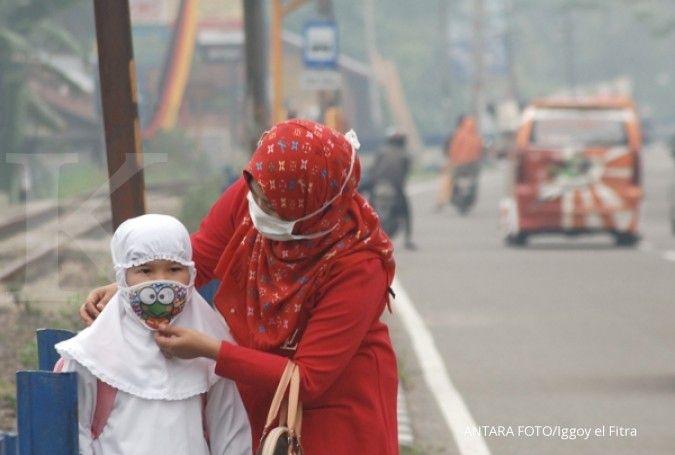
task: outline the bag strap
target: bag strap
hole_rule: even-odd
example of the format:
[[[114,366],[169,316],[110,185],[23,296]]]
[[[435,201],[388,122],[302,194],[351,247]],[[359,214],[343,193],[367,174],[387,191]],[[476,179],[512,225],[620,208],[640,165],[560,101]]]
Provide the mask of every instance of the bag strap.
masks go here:
[[[277,417],[283,398],[291,380],[291,378],[296,366],[293,362],[289,360],[286,365],[272,400],[263,432],[263,437],[265,436]]]
[[[92,440],[98,439],[106,424],[114,403],[117,392],[117,389],[97,378],[97,389],[96,404],[91,425]]]
[[[106,424],[112,409],[117,392],[117,389],[104,382],[97,378],[96,403],[91,424],[91,431],[92,439],[97,440]],[[62,372],[64,367],[65,362],[63,357],[60,357],[56,363],[53,370],[55,372]]]
[[[206,391],[201,394],[201,407],[202,427],[204,438],[210,449],[210,437],[206,409],[208,402],[208,396]]]
[[[65,361],[63,357],[60,357],[57,361],[54,366],[53,371],[58,373],[63,371],[63,366],[64,368]]]
[[[300,438],[302,419],[302,404],[299,398],[299,392],[300,380],[299,369],[296,365],[292,372],[292,377],[291,377],[288,401],[288,412],[287,419],[289,431],[289,435],[296,438]]]

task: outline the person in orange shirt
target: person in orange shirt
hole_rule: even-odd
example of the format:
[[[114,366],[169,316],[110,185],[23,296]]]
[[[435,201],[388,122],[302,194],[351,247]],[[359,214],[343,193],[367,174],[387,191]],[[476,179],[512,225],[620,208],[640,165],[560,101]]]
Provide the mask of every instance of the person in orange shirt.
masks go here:
[[[452,199],[453,181],[456,176],[469,174],[477,177],[479,169],[479,165],[482,154],[483,144],[482,140],[478,131],[475,119],[470,116],[460,116],[455,131],[446,143],[444,151],[447,155],[446,163],[442,170],[441,185],[436,206],[437,210],[439,210]]]

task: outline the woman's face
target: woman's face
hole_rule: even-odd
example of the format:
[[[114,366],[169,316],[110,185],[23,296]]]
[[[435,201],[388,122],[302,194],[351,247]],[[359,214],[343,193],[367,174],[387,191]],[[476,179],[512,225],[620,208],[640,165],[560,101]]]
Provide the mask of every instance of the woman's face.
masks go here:
[[[268,214],[282,219],[275,211],[272,206],[269,200],[264,194],[260,186],[256,180],[251,177],[249,180],[249,188],[254,200],[263,211]]]
[[[179,282],[185,285],[189,284],[190,277],[189,268],[181,264],[172,261],[164,260],[154,260],[144,264],[126,269],[126,281],[129,286],[133,286],[144,282],[158,280],[170,280]]]

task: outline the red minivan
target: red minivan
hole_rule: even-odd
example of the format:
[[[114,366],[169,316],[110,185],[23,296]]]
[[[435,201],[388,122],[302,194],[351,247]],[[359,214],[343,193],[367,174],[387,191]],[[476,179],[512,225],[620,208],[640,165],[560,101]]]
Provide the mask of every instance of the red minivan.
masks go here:
[[[502,202],[500,208],[501,221],[507,244],[524,246],[531,235],[546,233],[560,233],[573,235],[585,233],[605,232],[613,235],[617,245],[635,245],[639,240],[639,210],[642,197],[641,166],[641,136],[638,116],[632,100],[620,98],[577,100],[543,100],[532,103],[524,112],[521,126],[517,135],[513,177],[510,193]]]

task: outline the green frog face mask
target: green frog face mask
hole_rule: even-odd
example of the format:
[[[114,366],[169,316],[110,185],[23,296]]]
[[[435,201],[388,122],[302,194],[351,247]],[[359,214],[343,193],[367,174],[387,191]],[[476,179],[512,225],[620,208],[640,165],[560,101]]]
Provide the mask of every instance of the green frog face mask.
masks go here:
[[[145,326],[152,330],[156,330],[161,323],[171,323],[182,311],[192,290],[193,286],[187,286],[181,283],[170,280],[156,280],[141,283],[129,287],[124,290],[129,303],[134,312],[141,320]]]

